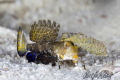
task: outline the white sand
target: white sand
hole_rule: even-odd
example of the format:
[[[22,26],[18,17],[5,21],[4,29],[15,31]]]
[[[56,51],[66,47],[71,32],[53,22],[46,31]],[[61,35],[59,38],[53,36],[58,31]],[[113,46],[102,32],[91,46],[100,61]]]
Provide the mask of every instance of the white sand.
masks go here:
[[[17,33],[16,31],[20,25],[23,29],[28,34],[30,27],[29,25],[33,24],[33,22],[38,20],[39,19],[50,19],[60,23],[61,27],[59,36],[60,36],[62,32],[81,32],[89,36],[91,36],[101,41],[105,44],[110,55],[113,55],[114,58],[103,58],[92,55],[89,55],[83,58],[82,58],[86,64],[87,69],[90,70],[90,74],[97,72],[98,70],[102,68],[105,63],[110,63],[116,59],[118,59],[114,63],[113,68],[110,68],[111,70],[114,74],[111,78],[111,80],[119,80],[120,72],[119,73],[120,68],[119,69],[120,64],[119,61],[120,57],[119,56],[120,48],[120,9],[120,0],[94,0],[95,2],[92,0],[61,0],[16,0],[16,2],[11,4],[0,4],[0,25],[6,27],[8,28],[6,28],[0,27],[0,80],[53,80],[92,80],[90,75],[88,78],[83,79],[83,78],[85,74],[87,72],[81,69],[80,61],[78,66],[77,67],[61,66],[63,67],[59,70],[57,66],[52,68],[51,64],[47,65],[45,65],[41,64],[37,65],[33,63],[31,64],[26,62],[25,58],[21,58],[17,55],[16,46],[16,41]],[[108,78],[104,78],[96,77],[94,75],[94,80],[109,80]],[[115,50],[115,52],[111,51]]]

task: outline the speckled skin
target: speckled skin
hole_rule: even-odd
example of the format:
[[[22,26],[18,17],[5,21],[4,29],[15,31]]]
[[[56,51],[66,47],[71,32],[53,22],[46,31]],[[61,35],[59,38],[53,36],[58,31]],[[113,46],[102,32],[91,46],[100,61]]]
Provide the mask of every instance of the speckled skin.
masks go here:
[[[54,63],[58,61],[58,62],[60,61],[71,60],[76,66],[77,64],[79,59],[78,54],[78,48],[80,48],[87,51],[87,52],[102,56],[108,56],[105,45],[101,42],[100,41],[93,38],[80,33],[70,34],[72,33],[64,34],[62,36],[61,41],[56,41],[57,36],[59,31],[60,25],[56,25],[56,22],[53,22],[52,25],[50,20],[47,21],[43,20],[39,20],[37,24],[36,22],[31,26],[30,35],[30,40],[36,43],[30,44],[26,44],[25,42],[24,33],[23,35],[21,28],[18,32],[18,53],[21,57],[22,56],[25,54],[26,50],[32,52],[36,52],[37,54],[35,62],[37,63],[41,63],[40,62],[44,64]],[[19,33],[22,36],[24,37],[19,37]],[[30,56],[32,54],[31,52]],[[54,58],[56,59],[51,59]],[[67,36],[69,37],[66,37]],[[20,52],[22,53],[19,53]]]
[[[47,42],[43,44],[38,43],[28,44],[27,45],[27,49],[28,51],[37,52],[39,53],[44,51],[46,53],[47,52],[51,54],[51,56],[57,57],[55,56],[57,56],[59,61],[70,60],[74,61],[72,62],[76,64],[77,64],[79,58],[78,57],[78,47],[77,46],[73,46],[75,45],[71,42]],[[68,57],[70,58],[67,58]]]
[[[30,62],[41,63],[46,64],[53,63],[53,64],[58,61],[58,62],[61,61],[68,60],[72,60],[73,63],[77,64],[79,59],[78,56],[78,47],[73,44],[73,43],[69,41],[65,42],[63,41],[57,42],[56,39],[59,31],[60,25],[56,25],[56,22],[51,23],[51,21],[49,20],[47,21],[43,20],[39,20],[37,24],[36,21],[31,27],[30,33],[29,37],[30,35],[30,40],[36,43],[30,44],[26,44],[24,39],[26,38],[20,37],[19,39],[19,36],[17,37],[18,39],[18,44],[22,44],[24,46],[19,45],[17,46],[18,50],[19,57],[20,56],[24,56],[26,53],[26,51],[32,52],[26,55],[28,57],[26,57],[29,63]],[[18,32],[18,36],[20,33],[21,36],[25,34],[19,32],[23,32],[22,31],[21,27],[19,31]],[[35,60],[33,60],[35,54],[33,55],[34,52],[38,54],[35,55],[37,55]],[[24,51],[24,52],[21,51],[25,50]],[[33,56],[33,57],[31,56],[32,54]],[[20,52],[22,53],[19,53]]]

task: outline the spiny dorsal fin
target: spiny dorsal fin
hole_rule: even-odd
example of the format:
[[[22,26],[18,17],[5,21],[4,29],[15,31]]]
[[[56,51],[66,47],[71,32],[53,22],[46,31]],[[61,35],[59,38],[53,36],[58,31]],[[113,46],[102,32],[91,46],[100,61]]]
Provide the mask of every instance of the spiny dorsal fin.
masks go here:
[[[76,33],[78,34],[74,33],[63,33],[63,35],[61,41],[71,41],[72,42],[80,48],[83,48],[81,49],[85,50],[90,53],[102,56],[108,56],[107,51],[105,46],[102,42],[91,37],[89,37],[81,33]]]
[[[39,20],[37,24],[36,22],[31,26],[30,35],[30,40],[34,42],[44,42],[49,41],[50,42],[55,41],[58,35],[59,30],[60,26],[58,23],[57,25],[55,21],[54,20],[52,24],[50,20],[45,21],[47,20]]]

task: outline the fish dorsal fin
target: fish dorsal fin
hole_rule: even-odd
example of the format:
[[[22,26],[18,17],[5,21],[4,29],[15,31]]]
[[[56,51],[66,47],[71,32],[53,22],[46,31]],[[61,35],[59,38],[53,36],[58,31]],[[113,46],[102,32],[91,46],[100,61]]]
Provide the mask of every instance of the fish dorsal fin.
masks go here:
[[[59,30],[60,26],[58,23],[57,25],[55,21],[54,20],[52,24],[50,20],[45,21],[47,20],[39,20],[37,24],[36,22],[31,26],[30,35],[30,40],[34,42],[40,42],[40,43],[49,41],[50,42],[55,41],[58,35]]]

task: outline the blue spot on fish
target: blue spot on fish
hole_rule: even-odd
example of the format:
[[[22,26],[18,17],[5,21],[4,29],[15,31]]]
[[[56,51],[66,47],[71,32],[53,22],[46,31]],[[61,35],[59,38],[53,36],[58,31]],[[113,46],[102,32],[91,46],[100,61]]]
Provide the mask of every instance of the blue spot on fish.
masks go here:
[[[35,62],[36,57],[37,53],[35,52],[28,52],[26,56],[26,58],[28,61],[29,62]]]

